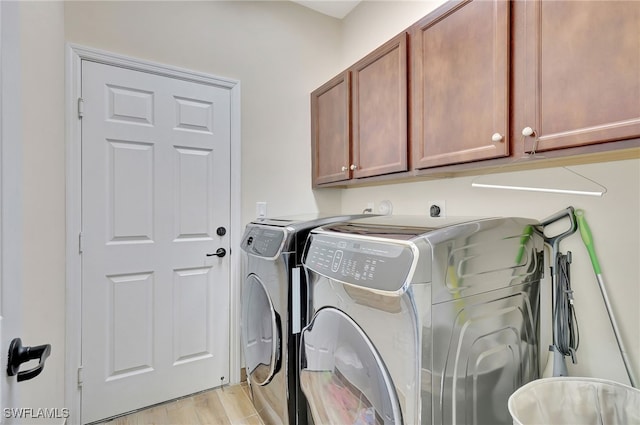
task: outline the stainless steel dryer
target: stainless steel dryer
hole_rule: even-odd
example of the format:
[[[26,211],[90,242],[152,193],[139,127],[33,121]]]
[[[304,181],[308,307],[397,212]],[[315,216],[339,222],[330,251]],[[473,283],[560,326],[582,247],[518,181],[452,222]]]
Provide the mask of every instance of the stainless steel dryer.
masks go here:
[[[297,373],[299,332],[306,323],[306,281],[301,269],[302,250],[309,231],[315,227],[332,222],[347,220],[360,216],[333,216],[311,215],[294,217],[258,219],[247,225],[240,245],[246,253],[245,269],[246,273],[242,289],[242,340],[245,363],[252,401],[265,424],[289,425],[306,424],[306,403],[300,394]]]
[[[539,285],[543,269],[543,239],[536,229],[537,221],[517,218],[470,220],[415,218],[386,216],[327,225],[312,231],[308,239],[303,261],[309,280],[311,320],[302,332],[300,354],[300,386],[307,399],[310,415],[316,424],[511,424],[507,403],[509,395],[523,384],[538,377]]]

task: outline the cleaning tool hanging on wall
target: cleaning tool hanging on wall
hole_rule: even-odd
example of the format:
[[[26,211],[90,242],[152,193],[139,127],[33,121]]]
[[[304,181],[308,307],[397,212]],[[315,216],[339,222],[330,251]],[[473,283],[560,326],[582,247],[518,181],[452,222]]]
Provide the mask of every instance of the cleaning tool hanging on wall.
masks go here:
[[[604,302],[610,322],[612,326],[618,346],[631,386],[638,389],[637,382],[631,369],[630,362],[621,337],[619,329],[617,325],[605,286],[604,280],[596,253],[590,228],[586,221],[583,210],[577,210],[575,213],[581,236],[590,258]]]
[[[561,240],[573,234],[577,229],[577,225],[573,207],[569,207],[541,221],[541,224],[544,228],[561,220],[568,219],[570,226],[567,230],[554,236],[544,235],[545,242],[552,247],[551,267],[552,289],[552,310],[553,344],[549,347],[553,354],[553,376],[568,376],[565,356],[571,356],[573,364],[577,363],[576,354],[579,342],[578,327],[573,306],[573,295],[570,284],[569,266],[571,262],[571,253],[569,252],[565,255],[561,253],[559,248]]]

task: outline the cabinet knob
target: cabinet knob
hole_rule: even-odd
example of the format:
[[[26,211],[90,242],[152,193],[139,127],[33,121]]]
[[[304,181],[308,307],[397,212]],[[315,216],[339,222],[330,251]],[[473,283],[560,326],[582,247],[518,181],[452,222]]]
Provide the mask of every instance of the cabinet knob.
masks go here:
[[[492,140],[494,143],[498,143],[503,141],[504,137],[499,133],[494,133],[492,136]]]
[[[341,169],[343,172],[347,171],[348,168],[346,166],[342,166]]]
[[[354,164],[353,163],[350,167],[350,171],[351,169],[352,171],[357,169],[357,166]]]
[[[534,130],[530,127],[525,127],[522,131],[522,135],[526,137],[532,136],[534,134]]]

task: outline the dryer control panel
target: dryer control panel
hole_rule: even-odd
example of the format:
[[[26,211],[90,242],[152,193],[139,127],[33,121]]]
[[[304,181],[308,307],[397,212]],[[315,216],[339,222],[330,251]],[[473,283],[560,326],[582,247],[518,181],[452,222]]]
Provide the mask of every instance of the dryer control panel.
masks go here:
[[[280,254],[286,234],[285,230],[281,228],[257,225],[255,226],[248,226],[243,236],[241,244],[241,248],[248,253],[256,256],[274,259]]]
[[[394,292],[403,288],[415,266],[416,259],[410,244],[390,243],[340,237],[321,234],[310,234],[304,258],[304,265],[309,269],[324,276],[353,285],[379,290]]]

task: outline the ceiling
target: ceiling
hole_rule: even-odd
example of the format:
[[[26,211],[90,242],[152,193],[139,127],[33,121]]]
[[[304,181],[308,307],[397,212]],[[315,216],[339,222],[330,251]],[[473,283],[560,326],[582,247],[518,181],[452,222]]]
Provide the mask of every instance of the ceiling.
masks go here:
[[[335,18],[342,19],[354,8],[360,3],[360,0],[318,0],[314,1],[304,0],[290,0],[292,1],[306,7]]]

